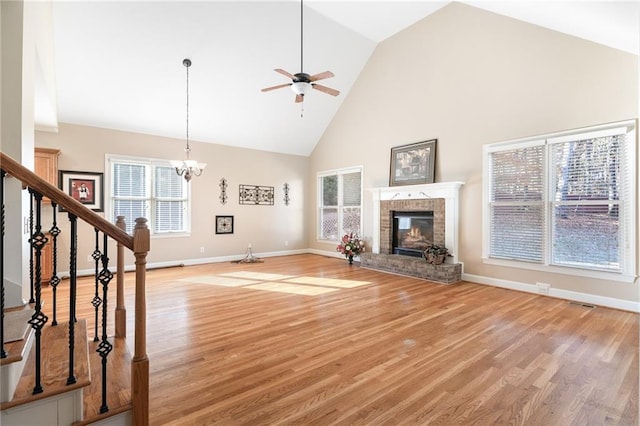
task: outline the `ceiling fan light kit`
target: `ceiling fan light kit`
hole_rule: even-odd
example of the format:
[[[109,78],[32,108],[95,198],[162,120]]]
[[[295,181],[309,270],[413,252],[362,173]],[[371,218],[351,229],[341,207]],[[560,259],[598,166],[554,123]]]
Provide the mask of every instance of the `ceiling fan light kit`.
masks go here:
[[[294,82],[296,83],[292,83],[291,88],[293,92],[297,95],[299,95],[304,96],[308,91],[311,86],[311,84],[306,82]]]
[[[301,72],[292,74],[282,69],[275,69],[275,71],[291,79],[291,83],[284,84],[263,88],[261,92],[265,92],[289,86],[296,95],[295,102],[300,103],[304,101],[304,97],[311,89],[315,89],[327,94],[334,96],[338,96],[340,92],[338,90],[323,86],[315,83],[315,81],[333,77],[335,75],[330,71],[325,71],[319,74],[311,75],[303,72],[303,17],[303,1],[301,0],[300,12],[301,18],[301,41],[300,39],[301,52],[300,56],[301,60]]]
[[[195,160],[190,160],[190,154],[191,150],[189,142],[189,68],[192,63],[190,59],[184,59],[183,64],[186,68],[186,149],[185,147],[186,156],[186,160],[171,160],[170,163],[175,168],[176,172],[179,176],[183,176],[186,181],[189,182],[193,176],[200,176],[206,166],[206,163],[201,163]]]

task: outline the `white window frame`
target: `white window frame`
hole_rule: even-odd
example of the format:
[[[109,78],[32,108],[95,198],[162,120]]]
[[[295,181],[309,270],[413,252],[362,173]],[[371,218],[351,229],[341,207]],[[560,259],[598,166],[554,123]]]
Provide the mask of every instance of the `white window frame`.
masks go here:
[[[114,217],[114,210],[113,181],[112,176],[113,170],[112,165],[119,162],[142,165],[146,167],[145,173],[147,174],[147,187],[145,191],[149,195],[146,199],[145,211],[147,212],[148,227],[152,238],[190,237],[191,233],[191,187],[185,180],[182,185],[185,189],[186,199],[185,198],[184,226],[183,230],[177,231],[155,232],[155,211],[154,204],[156,200],[162,201],[166,198],[155,197],[153,181],[155,178],[154,168],[158,166],[163,167],[169,167],[173,168],[169,160],[146,157],[128,156],[113,154],[105,154],[105,169],[107,171],[105,182],[108,189],[105,212],[108,214],[107,221]]]
[[[485,145],[483,147],[483,240],[482,261],[487,264],[602,279],[613,281],[631,283],[637,279],[637,262],[636,255],[637,233],[636,228],[638,207],[636,196],[640,182],[636,172],[637,155],[636,157],[637,124],[635,120],[619,122],[538,136]],[[629,197],[623,201],[624,215],[621,234],[623,249],[622,269],[618,271],[610,271],[552,264],[551,259],[553,208],[553,184],[549,167],[551,160],[551,148],[553,144],[574,139],[576,135],[593,134],[592,137],[621,128],[626,129],[627,157],[623,177],[630,186],[625,194]],[[534,146],[544,144],[546,150],[544,167],[545,193],[543,198],[545,206],[545,223],[544,262],[537,263],[515,260],[490,258],[491,217],[490,208],[491,174],[492,176],[490,153]]]
[[[363,198],[364,192],[363,187],[364,177],[363,166],[356,166],[352,167],[336,169],[318,172],[316,180],[317,184],[317,194],[316,211],[317,215],[316,226],[316,236],[318,242],[338,242],[342,236],[337,234],[336,239],[328,239],[322,237],[322,218],[320,211],[323,205],[322,199],[323,195],[322,190],[322,178],[328,176],[338,176],[338,204],[337,208],[338,212],[338,234],[342,233],[343,225],[343,217],[342,213],[344,206],[342,203],[343,199],[343,194],[342,175],[359,172],[361,181],[360,190],[360,226],[358,232],[358,236],[362,237],[363,217]]]

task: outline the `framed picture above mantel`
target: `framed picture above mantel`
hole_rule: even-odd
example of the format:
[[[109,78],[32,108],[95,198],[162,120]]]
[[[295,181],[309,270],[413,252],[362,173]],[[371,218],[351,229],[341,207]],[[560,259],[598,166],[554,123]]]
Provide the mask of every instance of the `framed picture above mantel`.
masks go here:
[[[398,186],[420,184],[434,183],[435,175],[435,164],[436,148],[437,138],[425,141],[391,148],[390,174],[389,186]]]

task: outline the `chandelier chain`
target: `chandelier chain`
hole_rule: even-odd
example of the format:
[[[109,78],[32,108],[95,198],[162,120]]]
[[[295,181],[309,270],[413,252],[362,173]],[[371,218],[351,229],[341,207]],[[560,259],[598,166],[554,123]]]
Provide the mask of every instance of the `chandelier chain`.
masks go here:
[[[190,63],[189,63],[185,65],[186,67],[186,147],[187,157],[189,158],[190,151],[189,138],[189,69]]]

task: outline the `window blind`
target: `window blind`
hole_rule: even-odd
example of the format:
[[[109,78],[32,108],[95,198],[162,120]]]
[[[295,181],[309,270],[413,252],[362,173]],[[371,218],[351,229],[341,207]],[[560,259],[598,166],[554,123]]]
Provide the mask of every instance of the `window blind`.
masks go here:
[[[490,217],[491,228],[490,233],[491,237],[490,252],[491,257],[537,262],[542,262],[544,258],[545,209],[543,200],[544,192],[544,145],[539,145],[490,153],[491,168]]]
[[[185,229],[184,216],[184,212],[186,208],[186,192],[187,188],[184,179],[177,175],[173,167],[155,166],[154,192],[155,196],[154,223],[154,232],[158,233],[169,232],[180,232]]]

